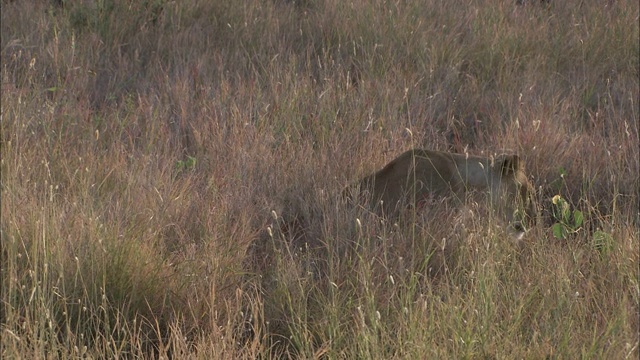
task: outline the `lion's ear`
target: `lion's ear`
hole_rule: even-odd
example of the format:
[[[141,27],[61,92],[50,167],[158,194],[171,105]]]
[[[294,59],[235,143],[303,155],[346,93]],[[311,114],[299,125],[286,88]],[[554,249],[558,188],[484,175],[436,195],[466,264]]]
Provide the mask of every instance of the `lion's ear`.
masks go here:
[[[503,176],[510,176],[514,174],[521,169],[522,165],[523,165],[519,159],[518,155],[502,155],[497,158],[497,166],[500,170]]]

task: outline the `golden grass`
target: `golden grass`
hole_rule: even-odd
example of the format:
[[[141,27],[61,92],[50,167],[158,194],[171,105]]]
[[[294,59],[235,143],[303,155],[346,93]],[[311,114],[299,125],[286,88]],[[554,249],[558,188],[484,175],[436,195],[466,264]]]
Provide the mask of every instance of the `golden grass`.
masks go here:
[[[63,6],[43,1],[3,1],[1,43],[2,108],[1,113],[1,357],[6,358],[247,358],[292,357],[315,358],[638,358],[640,301],[639,250],[640,148],[638,138],[640,84],[639,7],[636,1],[564,3],[515,5],[515,1],[265,1],[65,1]],[[339,201],[342,188],[411,147],[489,154],[508,148],[520,154],[539,193],[540,220],[521,246],[513,245],[496,220],[473,203],[465,210],[429,209],[390,225]],[[553,195],[560,195],[586,218],[563,239],[553,237]]]

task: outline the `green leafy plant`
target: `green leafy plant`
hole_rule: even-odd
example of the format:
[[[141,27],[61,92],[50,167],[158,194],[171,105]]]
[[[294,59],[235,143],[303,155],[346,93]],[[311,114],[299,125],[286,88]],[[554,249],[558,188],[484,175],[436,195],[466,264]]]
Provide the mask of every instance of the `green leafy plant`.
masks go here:
[[[553,208],[553,215],[556,222],[552,228],[554,237],[560,239],[566,239],[569,235],[577,233],[581,228],[584,218],[583,213],[579,210],[572,210],[568,202],[560,195],[556,195],[552,198]]]
[[[614,240],[611,234],[601,230],[596,230],[592,235],[592,245],[594,249],[598,251],[602,255],[607,255],[613,250],[614,246]]]
[[[192,170],[195,169],[196,163],[196,158],[188,155],[186,160],[180,160],[176,162],[176,168],[179,172],[182,171]]]

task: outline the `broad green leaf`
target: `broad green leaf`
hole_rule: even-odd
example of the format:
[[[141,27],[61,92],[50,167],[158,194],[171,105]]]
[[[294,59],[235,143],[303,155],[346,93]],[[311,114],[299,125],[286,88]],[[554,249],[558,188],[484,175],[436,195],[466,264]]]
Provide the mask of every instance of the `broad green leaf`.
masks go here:
[[[578,210],[574,210],[573,216],[574,218],[575,227],[577,228],[581,226],[583,223],[583,214],[582,212]]]
[[[555,237],[559,239],[563,239],[565,238],[564,233],[564,226],[561,224],[559,223],[555,223],[552,228],[554,237]]]

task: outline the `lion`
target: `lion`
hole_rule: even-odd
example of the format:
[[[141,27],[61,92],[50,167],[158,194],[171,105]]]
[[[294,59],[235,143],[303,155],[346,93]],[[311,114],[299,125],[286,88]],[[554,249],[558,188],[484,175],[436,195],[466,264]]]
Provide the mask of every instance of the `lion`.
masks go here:
[[[391,218],[398,216],[401,209],[407,206],[422,207],[429,199],[440,198],[451,198],[458,202],[464,202],[468,195],[479,193],[487,194],[492,208],[505,217],[512,230],[520,236],[525,232],[525,223],[532,223],[535,215],[534,190],[528,179],[524,169],[524,164],[517,155],[500,155],[493,157],[483,157],[421,149],[413,149],[405,152],[390,162],[380,170],[363,178],[353,186],[348,187],[345,191],[348,199],[354,200],[354,195],[368,205],[369,209],[383,216]]]

